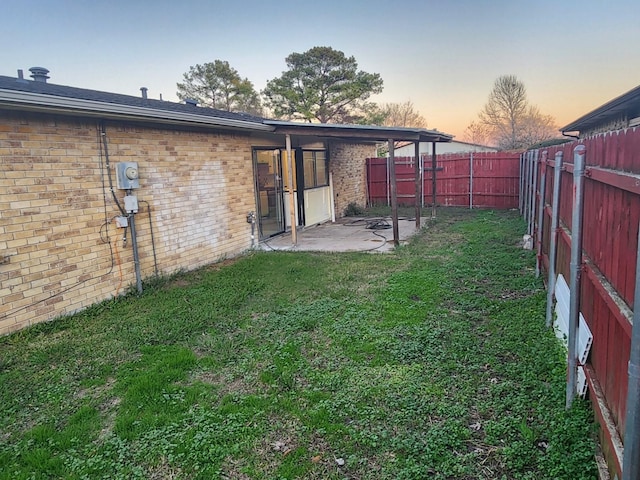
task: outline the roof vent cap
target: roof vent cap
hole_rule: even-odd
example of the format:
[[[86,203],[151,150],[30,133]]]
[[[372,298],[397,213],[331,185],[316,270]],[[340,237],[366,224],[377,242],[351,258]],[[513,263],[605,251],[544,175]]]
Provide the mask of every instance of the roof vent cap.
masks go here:
[[[50,77],[46,74],[50,71],[43,67],[32,67],[28,70],[31,72],[31,79],[32,77],[34,82],[40,82],[47,83],[48,78]]]
[[[191,98],[187,98],[183,101],[185,101],[185,105],[186,104],[194,106],[197,106],[198,102],[197,100]]]
[[[29,70],[34,81],[46,83],[47,81],[50,77],[48,76],[49,70],[45,68],[41,67],[30,67]]]

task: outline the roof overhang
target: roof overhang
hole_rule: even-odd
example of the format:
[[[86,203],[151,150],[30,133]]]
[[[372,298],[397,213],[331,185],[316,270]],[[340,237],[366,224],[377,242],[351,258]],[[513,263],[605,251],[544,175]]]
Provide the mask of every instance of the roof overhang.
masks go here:
[[[196,125],[202,127],[213,127],[237,130],[246,130],[272,132],[274,127],[258,122],[251,122],[225,118],[171,111],[135,106],[124,105],[104,102],[5,89],[0,89],[0,107],[14,109],[52,113],[75,114],[102,118],[136,120],[154,123],[171,124]]]
[[[423,142],[451,142],[453,136],[434,130],[394,127],[386,127],[363,125],[326,124],[310,123],[299,123],[265,119],[264,123],[275,128],[274,133],[296,135],[303,135],[334,138],[353,141],[378,142],[391,140],[398,141]]]
[[[614,119],[621,115],[627,115],[631,118],[640,115],[640,85],[626,93],[610,101],[561,128],[561,133],[583,131]]]

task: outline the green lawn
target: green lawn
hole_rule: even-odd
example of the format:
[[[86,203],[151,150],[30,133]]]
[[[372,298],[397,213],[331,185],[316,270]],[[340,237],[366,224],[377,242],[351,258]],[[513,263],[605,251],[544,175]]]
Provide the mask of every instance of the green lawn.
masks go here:
[[[229,262],[145,285],[145,293],[99,304],[82,313],[0,338],[0,479],[57,478],[250,479],[595,479],[595,429],[588,403],[579,401],[569,413],[564,408],[565,373],[564,352],[544,325],[545,293],[534,273],[534,254],[519,247],[524,225],[515,212],[441,210],[439,219],[394,254],[257,252]]]

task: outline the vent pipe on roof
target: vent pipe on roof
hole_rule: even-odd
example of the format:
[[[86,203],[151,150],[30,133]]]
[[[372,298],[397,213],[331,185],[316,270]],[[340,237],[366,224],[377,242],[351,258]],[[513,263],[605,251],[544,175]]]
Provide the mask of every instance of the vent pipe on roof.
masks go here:
[[[191,105],[193,106],[197,106],[198,103],[197,100],[189,98],[187,98],[183,101],[185,101],[185,104]]]
[[[24,77],[24,74],[22,69],[18,69],[17,71],[18,75],[17,82],[20,83],[28,83],[28,79],[27,81]]]
[[[147,99],[147,94],[148,88],[146,87],[141,87],[140,90],[142,94],[142,98],[145,99]]]
[[[34,81],[46,83],[48,78],[51,78],[47,75],[49,72],[49,70],[45,68],[41,67],[31,67],[29,70]]]

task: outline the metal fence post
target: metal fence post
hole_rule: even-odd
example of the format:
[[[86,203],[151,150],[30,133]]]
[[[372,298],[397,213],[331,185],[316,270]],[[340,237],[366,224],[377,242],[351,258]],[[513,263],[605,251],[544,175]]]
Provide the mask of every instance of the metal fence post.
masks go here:
[[[469,208],[473,210],[473,165],[474,159],[473,152],[470,152],[470,172],[469,193],[470,197],[469,200]]]
[[[640,477],[640,363],[640,227],[639,229],[636,265],[636,274],[634,298],[633,321],[631,340],[630,357],[628,367],[628,386],[626,410],[626,420],[624,436],[624,450],[622,480],[634,480]]]
[[[529,190],[530,166],[530,151],[526,151],[523,163],[524,172],[523,189],[523,216],[528,228],[529,218],[529,196],[530,188]]]
[[[559,207],[561,191],[561,175],[563,159],[563,152],[561,151],[555,154],[552,207],[552,213],[550,229],[549,263],[547,289],[546,326],[551,328],[552,322],[552,312],[556,278],[555,269],[557,249],[558,226],[559,220]]]
[[[546,172],[547,166],[546,164],[548,152],[545,150],[542,154],[542,159],[540,163],[542,170],[540,178],[540,197],[538,207],[537,238],[537,250],[536,273],[536,277],[540,276],[542,257],[542,242],[543,234],[544,214],[546,190]]]
[[[576,395],[577,373],[577,355],[580,300],[580,293],[582,266],[582,233],[584,194],[584,163],[586,146],[579,145],[574,148],[573,193],[573,203],[571,233],[570,290],[570,304],[568,346],[568,377],[566,393],[566,407],[570,408]]]
[[[521,217],[524,213],[523,210],[524,180],[524,157],[525,153],[520,153],[519,166],[519,210]]]
[[[389,155],[387,155],[386,171],[387,181],[387,206],[391,206],[391,191],[390,170],[390,164]]]
[[[533,157],[532,160],[531,188],[530,199],[530,208],[529,225],[529,229],[528,233],[533,237],[535,233],[535,225],[536,201],[537,183],[538,163],[538,159],[539,149],[532,152]]]

